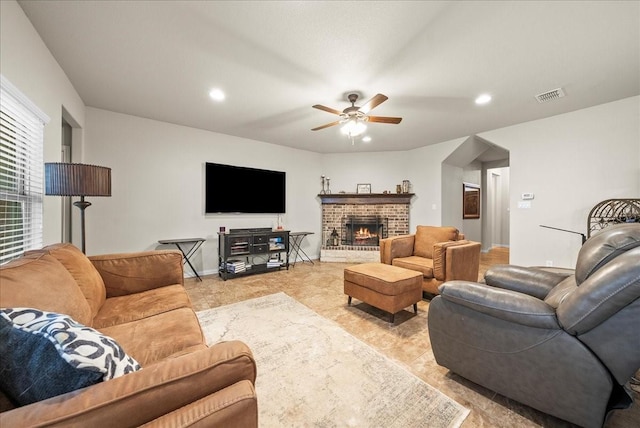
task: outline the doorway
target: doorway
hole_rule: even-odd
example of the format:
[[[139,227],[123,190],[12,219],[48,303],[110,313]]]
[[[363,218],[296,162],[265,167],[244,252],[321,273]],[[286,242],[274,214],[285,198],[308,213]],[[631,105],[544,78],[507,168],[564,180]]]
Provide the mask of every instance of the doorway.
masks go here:
[[[488,186],[487,205],[487,212],[488,224],[486,229],[488,238],[487,242],[489,250],[496,247],[509,247],[509,221],[510,217],[509,200],[509,167],[504,167],[500,168],[491,168],[487,169],[487,182]]]
[[[442,181],[441,201],[442,205],[441,223],[454,226],[461,230],[467,239],[482,242],[482,252],[489,252],[492,248],[497,247],[508,250],[509,244],[509,151],[482,138],[474,135],[469,137],[452,152],[442,163],[441,167]],[[480,217],[465,218],[463,211],[463,184],[471,184],[480,189]]]

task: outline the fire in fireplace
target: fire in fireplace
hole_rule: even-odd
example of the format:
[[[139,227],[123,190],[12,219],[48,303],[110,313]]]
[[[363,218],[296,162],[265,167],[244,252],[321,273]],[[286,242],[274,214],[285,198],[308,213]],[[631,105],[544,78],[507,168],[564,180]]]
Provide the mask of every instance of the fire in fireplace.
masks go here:
[[[357,246],[378,246],[380,239],[387,237],[388,221],[387,217],[369,216],[355,216],[351,215],[343,218],[342,231],[344,245]]]

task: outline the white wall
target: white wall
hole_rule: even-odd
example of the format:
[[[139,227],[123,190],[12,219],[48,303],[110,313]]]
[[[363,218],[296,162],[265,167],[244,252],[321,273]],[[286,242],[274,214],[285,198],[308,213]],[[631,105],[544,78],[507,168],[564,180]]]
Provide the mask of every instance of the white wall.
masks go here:
[[[509,186],[509,223],[510,263],[526,265],[544,265],[548,259],[556,266],[574,267],[581,242],[580,236],[541,228],[540,223],[585,233],[588,211],[600,201],[611,198],[640,198],[640,97],[637,96],[557,116],[516,125],[480,134],[482,138],[510,151]],[[416,195],[411,210],[411,230],[418,224],[441,224],[443,210],[440,203],[449,197],[442,194],[442,162],[465,141],[466,137],[410,151],[409,169]],[[530,192],[535,194],[531,209],[517,209],[520,194]]]
[[[412,180],[412,172],[408,165],[410,154],[406,152],[381,152],[377,153],[351,153],[323,155],[323,174],[331,179],[330,186],[332,193],[338,193],[342,191],[355,194],[357,183],[370,183],[372,193],[382,193],[386,191],[396,193],[396,184],[402,184],[403,180]],[[317,177],[317,194],[322,189],[320,177]],[[345,138],[345,144],[350,144]]]
[[[374,194],[395,189],[395,184],[407,178],[406,153],[384,153],[323,155],[117,113],[93,108],[86,108],[86,161],[112,167],[112,198],[92,198],[93,206],[87,210],[87,254],[96,254],[108,252],[145,250],[159,247],[157,241],[163,239],[201,237],[207,240],[193,261],[199,273],[214,273],[217,266],[217,232],[220,228],[276,227],[277,215],[235,215],[204,214],[204,162],[213,162],[287,171],[287,212],[283,218],[284,228],[294,231],[311,231],[302,249],[312,258],[318,258],[321,244],[321,205],[318,196],[322,188],[320,175],[330,177],[332,192],[355,192],[357,183],[371,183]],[[260,186],[260,183],[224,183],[232,191],[241,192],[244,185]]]
[[[93,254],[106,252],[147,250],[158,247],[158,240],[167,239],[201,237],[207,239],[194,261],[199,272],[214,273],[217,265],[217,233],[221,225],[227,228],[277,227],[277,215],[204,214],[204,163],[211,162],[287,171],[287,213],[282,217],[285,229],[311,231],[317,234],[308,237],[307,245],[317,246],[321,219],[315,196],[321,169],[321,157],[317,154],[230,136],[87,107],[86,160],[112,168],[112,198],[92,198],[93,206],[87,210],[87,252]],[[219,183],[233,192],[242,192],[245,186],[258,186],[262,183]]]
[[[414,231],[417,225],[442,225],[452,219],[443,219],[443,204],[449,205],[448,198],[452,198],[451,204],[459,204],[461,214],[461,181],[457,184],[459,197],[448,194],[443,194],[442,177],[442,169],[443,161],[459,146],[468,138],[462,138],[409,151],[405,169],[411,173],[415,196],[412,205],[410,223],[410,230]],[[460,171],[460,180],[463,175]],[[453,225],[460,228],[461,226]]]
[[[0,72],[28,98],[45,113],[49,116],[50,122],[44,127],[44,162],[59,162],[61,158],[62,115],[64,109],[79,127],[84,127],[84,104],[66,76],[37,33],[19,5],[14,0],[1,0],[0,5]],[[56,196],[44,196],[44,207],[43,238],[45,244],[61,241],[61,198]],[[81,142],[82,132],[73,135]]]
[[[202,162],[213,161],[283,170],[287,171],[289,190],[288,212],[284,220],[286,229],[314,231],[306,251],[316,258],[320,247],[320,205],[317,195],[321,189],[320,175],[331,177],[331,192],[354,192],[357,183],[371,183],[373,192],[391,191],[404,179],[410,179],[415,196],[411,206],[410,231],[420,224],[442,224],[442,161],[463,142],[464,138],[405,152],[320,155],[193,129],[87,108],[87,159],[114,168],[114,195],[105,222],[117,220],[131,227],[122,235],[116,223],[90,226],[89,232],[100,248],[87,244],[90,252],[128,248],[139,249],[152,247],[157,239],[206,234],[205,238],[214,239],[219,226],[236,227],[273,226],[275,219],[250,216],[204,217],[202,213]],[[640,149],[638,96],[582,110],[484,133],[481,137],[510,151],[510,230],[511,262],[537,266],[551,259],[556,266],[573,266],[580,243],[579,236],[539,228],[543,224],[585,232],[587,212],[600,200],[615,197],[638,197],[640,166],[637,161]],[[213,241],[206,244],[202,263],[205,270],[212,270],[216,252]],[[517,200],[523,192],[533,192],[537,196],[529,210],[517,209]],[[176,192],[177,204],[166,196]],[[120,200],[119,191],[125,192],[126,198]],[[92,228],[108,226],[101,232]]]
[[[451,165],[445,162],[441,165],[442,173],[442,188],[441,193],[442,197],[441,204],[441,224],[455,227],[459,230],[463,230],[462,207],[462,192],[461,187],[463,180],[464,170],[460,167]]]
[[[527,265],[544,265],[548,259],[556,266],[573,267],[581,244],[581,236],[542,228],[541,224],[586,233],[588,212],[600,201],[611,198],[640,198],[640,165],[638,161],[640,149],[640,97],[636,96],[586,109],[483,133],[482,137],[510,151],[510,221],[511,263]],[[521,193],[532,192],[535,196],[530,209],[517,208]]]

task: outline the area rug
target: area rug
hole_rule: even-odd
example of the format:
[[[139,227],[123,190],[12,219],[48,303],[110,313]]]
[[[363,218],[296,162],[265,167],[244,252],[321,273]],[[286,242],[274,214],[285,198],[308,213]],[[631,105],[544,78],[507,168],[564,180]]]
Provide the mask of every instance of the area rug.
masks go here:
[[[282,292],[197,313],[209,344],[229,340],[241,340],[250,346],[256,360],[257,370],[256,388],[258,399],[259,423],[262,428],[281,427],[459,427],[470,411],[429,385],[392,360],[348,333],[334,322],[321,316]]]

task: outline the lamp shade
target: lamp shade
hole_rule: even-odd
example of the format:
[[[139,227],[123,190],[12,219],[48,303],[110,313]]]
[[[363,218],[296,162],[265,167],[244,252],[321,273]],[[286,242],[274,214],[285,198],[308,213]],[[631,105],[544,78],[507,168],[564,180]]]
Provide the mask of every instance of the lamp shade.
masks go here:
[[[111,196],[111,168],[93,165],[74,163],[45,163],[45,195],[72,196]]]

